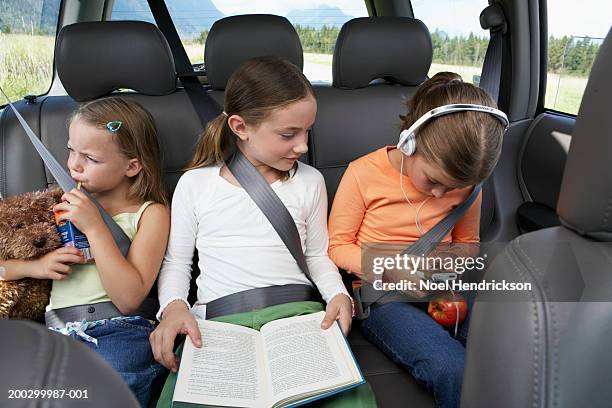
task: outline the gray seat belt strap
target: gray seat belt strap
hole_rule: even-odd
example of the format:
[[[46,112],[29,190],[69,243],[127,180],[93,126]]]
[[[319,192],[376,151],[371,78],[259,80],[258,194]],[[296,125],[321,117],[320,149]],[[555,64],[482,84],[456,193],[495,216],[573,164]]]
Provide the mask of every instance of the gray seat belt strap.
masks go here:
[[[41,158],[61,188],[66,192],[76,188],[77,184],[64,169],[36,135],[22,116],[10,101],[2,89],[0,87],[0,91],[7,100],[9,105]],[[131,243],[127,235],[89,192],[82,190],[92,201],[97,207],[105,223],[109,229],[118,247],[124,256],[127,256]]]
[[[483,185],[477,184],[468,197],[449,214],[424,234],[417,241],[406,248],[401,254],[419,256],[425,257],[434,250],[475,201]],[[369,316],[370,307],[376,303],[388,303],[384,300],[391,301],[399,301],[408,299],[403,293],[396,291],[386,291],[376,290],[372,284],[368,282],[363,282],[362,286],[355,289],[354,295],[358,318],[362,320]]]
[[[253,200],[272,225],[310,282],[316,287],[311,278],[307,263],[302,249],[300,236],[292,216],[278,196],[272,189],[266,180],[259,172],[237,148],[235,154],[226,163],[230,171]]]
[[[504,59],[504,55],[508,53],[509,46],[508,41],[507,24],[504,12],[500,3],[492,3],[483,10],[480,15],[480,22],[482,29],[490,31],[490,40],[486,52],[480,78],[479,87],[485,90],[502,109],[505,102],[505,90],[500,88],[502,81],[502,75]]]
[[[478,196],[482,188],[482,184],[478,184],[473,189],[469,196],[443,219],[430,229],[413,244],[404,250],[402,254],[426,256],[439,245],[439,244],[454,226],[459,221],[474,202]]]

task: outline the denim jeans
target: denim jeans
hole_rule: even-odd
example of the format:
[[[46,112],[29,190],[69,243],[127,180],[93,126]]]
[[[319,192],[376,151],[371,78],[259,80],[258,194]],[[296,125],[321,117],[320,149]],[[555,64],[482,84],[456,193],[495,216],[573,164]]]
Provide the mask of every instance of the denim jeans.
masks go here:
[[[445,408],[459,407],[464,366],[465,344],[472,305],[472,301],[468,300],[469,307],[466,319],[459,327],[456,339],[450,333],[454,334],[454,327],[447,331],[427,314],[428,302],[412,303],[392,302],[373,308],[368,319],[364,320],[361,326],[364,336],[394,361],[412,374],[414,378],[432,392],[437,406]]]
[[[140,317],[131,317],[99,321],[95,326],[85,330],[85,334],[97,339],[97,346],[93,342],[87,341],[73,333],[69,335],[80,341],[101,355],[121,376],[135,395],[142,407],[147,407],[150,395],[152,381],[162,372],[163,367],[157,363],[154,359],[149,341],[149,336],[154,327],[150,321]]]

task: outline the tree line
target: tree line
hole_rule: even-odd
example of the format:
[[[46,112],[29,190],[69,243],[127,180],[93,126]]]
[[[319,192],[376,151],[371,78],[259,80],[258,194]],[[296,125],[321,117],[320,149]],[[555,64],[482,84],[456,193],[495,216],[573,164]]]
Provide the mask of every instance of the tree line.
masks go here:
[[[600,41],[588,37],[580,38],[565,36],[557,38],[550,35],[548,45],[548,72],[584,76],[588,74],[592,65],[600,45]],[[433,62],[443,64],[482,67],[489,40],[488,37],[475,35],[471,33],[467,36],[449,36],[444,32],[436,29],[431,35],[433,50]],[[304,52],[313,53],[332,54],[340,29],[339,27],[324,25],[318,28],[296,24],[295,28],[301,41]],[[209,32],[204,30],[196,40],[203,44]]]

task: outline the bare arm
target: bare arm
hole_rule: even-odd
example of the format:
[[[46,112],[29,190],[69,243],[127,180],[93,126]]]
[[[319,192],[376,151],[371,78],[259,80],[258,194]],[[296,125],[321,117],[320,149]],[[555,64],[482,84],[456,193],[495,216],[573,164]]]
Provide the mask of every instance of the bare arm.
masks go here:
[[[131,245],[127,258],[123,257],[110,232],[104,223],[98,230],[91,231],[87,236],[95,258],[103,287],[117,308],[123,313],[130,313],[137,309],[150,291],[159,271],[167,245],[170,222],[168,209],[160,204],[152,204],[144,212],[141,218],[138,232]]]
[[[125,314],[135,311],[141,304],[150,290],[159,271],[167,245],[170,225],[170,217],[168,209],[160,204],[151,204],[143,213],[140,220],[138,232],[132,242],[127,258],[123,256],[116,244],[108,228],[103,222],[99,212],[90,199],[81,191],[75,189],[62,196],[67,201],[54,206],[56,210],[64,211],[60,218],[72,221],[78,229],[86,235],[93,253],[102,284],[110,299],[121,312]]]
[[[52,279],[57,280],[66,279],[72,271],[70,265],[71,264],[84,262],[80,251],[72,247],[64,247],[55,250],[38,259],[32,260],[0,260],[0,280],[12,281],[28,277],[38,279]]]
[[[350,165],[343,176],[334,199],[328,225],[329,231],[329,255],[336,265],[350,273],[353,273],[361,278],[365,278],[361,269],[361,248],[357,243],[357,236],[365,215],[366,209],[353,168]]]

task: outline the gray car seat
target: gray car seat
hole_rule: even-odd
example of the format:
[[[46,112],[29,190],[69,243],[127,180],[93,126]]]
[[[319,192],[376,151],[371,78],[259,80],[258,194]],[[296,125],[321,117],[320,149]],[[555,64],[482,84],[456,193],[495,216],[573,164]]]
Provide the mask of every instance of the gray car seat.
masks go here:
[[[0,372],[0,390],[5,406],[18,408],[25,407],[65,408],[78,407],[104,408],[111,406],[126,408],[136,408],[140,406],[128,387],[110,365],[85,346],[64,335],[50,331],[46,327],[32,322],[13,320],[0,321],[0,350],[2,365]],[[34,392],[57,390],[57,394],[45,394],[36,398]],[[11,400],[9,390],[17,390],[16,398]],[[23,392],[29,392],[33,394],[28,398],[23,398]]]
[[[608,349],[612,332],[612,207],[612,164],[610,160],[612,149],[610,105],[612,101],[612,83],[609,74],[612,70],[612,30],[602,45],[591,72],[576,121],[562,181],[557,210],[562,226],[544,229],[523,235],[512,241],[494,261],[485,276],[486,280],[525,282],[533,284],[530,292],[481,293],[477,299],[472,316],[462,396],[462,407],[609,407],[612,403],[612,388],[610,384],[612,369],[612,355]]]
[[[432,46],[428,28],[419,20],[400,17],[366,17],[351,20],[344,24],[340,31],[333,54],[333,85],[314,84],[319,106],[317,117],[311,133],[311,163],[324,174],[330,205],[346,167],[350,162],[383,146],[397,144],[400,126],[400,115],[406,112],[405,101],[413,95],[418,85],[426,79],[432,57]]]

